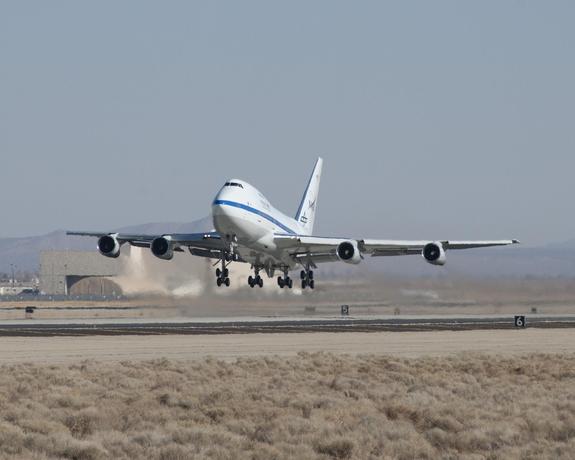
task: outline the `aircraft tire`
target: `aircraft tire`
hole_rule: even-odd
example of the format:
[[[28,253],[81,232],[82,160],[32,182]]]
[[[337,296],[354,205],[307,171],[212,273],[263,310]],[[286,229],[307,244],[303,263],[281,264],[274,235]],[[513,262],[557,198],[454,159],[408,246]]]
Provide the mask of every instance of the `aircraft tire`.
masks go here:
[[[222,279],[219,277],[218,277],[216,282],[218,287],[220,287],[222,284]]]
[[[291,289],[292,289],[293,285],[293,280],[290,278],[288,278],[288,288]]]
[[[313,273],[314,272],[310,270],[308,273],[308,278],[311,280],[313,280],[314,276]]]
[[[300,273],[300,279],[304,280],[306,277],[306,273],[303,269]]]
[[[314,281],[313,279],[309,281],[309,287],[312,289],[314,289]]]
[[[221,274],[221,272],[220,268],[217,268],[216,271],[216,277],[219,278],[220,278]]]
[[[228,277],[226,278],[225,279],[225,283],[226,287],[229,287],[230,285],[230,278]]]
[[[307,285],[307,283],[305,279],[304,278],[301,282],[301,285],[302,289],[305,289]]]
[[[258,278],[258,284],[261,289],[263,286],[263,280],[262,278],[258,276],[259,280]]]

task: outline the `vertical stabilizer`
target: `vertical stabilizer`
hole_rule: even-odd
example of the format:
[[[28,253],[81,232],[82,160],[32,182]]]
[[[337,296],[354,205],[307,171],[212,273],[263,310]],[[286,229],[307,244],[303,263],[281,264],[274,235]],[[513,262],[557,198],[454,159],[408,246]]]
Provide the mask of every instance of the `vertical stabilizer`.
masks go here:
[[[304,234],[308,235],[312,234],[317,204],[323,162],[322,158],[318,158],[311,175],[301,201],[295,218],[302,227]]]

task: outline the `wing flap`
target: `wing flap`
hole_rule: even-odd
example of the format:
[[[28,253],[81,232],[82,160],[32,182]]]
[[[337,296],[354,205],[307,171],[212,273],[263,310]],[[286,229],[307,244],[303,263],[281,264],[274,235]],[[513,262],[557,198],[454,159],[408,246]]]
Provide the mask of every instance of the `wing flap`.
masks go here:
[[[303,265],[308,264],[313,268],[317,268],[317,264],[319,263],[334,262],[339,260],[336,255],[334,251],[330,253],[300,253],[292,255],[293,259],[297,262]]]

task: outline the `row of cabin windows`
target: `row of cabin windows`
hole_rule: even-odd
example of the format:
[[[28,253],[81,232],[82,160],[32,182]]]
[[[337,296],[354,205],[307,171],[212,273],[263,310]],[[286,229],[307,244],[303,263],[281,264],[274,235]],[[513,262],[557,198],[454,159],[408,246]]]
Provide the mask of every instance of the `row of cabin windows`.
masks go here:
[[[233,186],[243,188],[242,184],[237,183],[233,182],[226,182],[224,186]]]

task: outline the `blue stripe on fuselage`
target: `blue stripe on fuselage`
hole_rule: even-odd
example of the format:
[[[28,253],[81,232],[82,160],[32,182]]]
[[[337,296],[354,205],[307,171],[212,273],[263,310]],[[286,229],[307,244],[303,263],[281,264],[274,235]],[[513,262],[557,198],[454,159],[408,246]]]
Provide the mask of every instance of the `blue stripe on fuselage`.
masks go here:
[[[262,217],[281,228],[283,230],[290,234],[298,234],[295,232],[271,216],[257,209],[247,205],[240,203],[232,201],[224,200],[215,200],[212,205],[225,205],[242,209]]]

